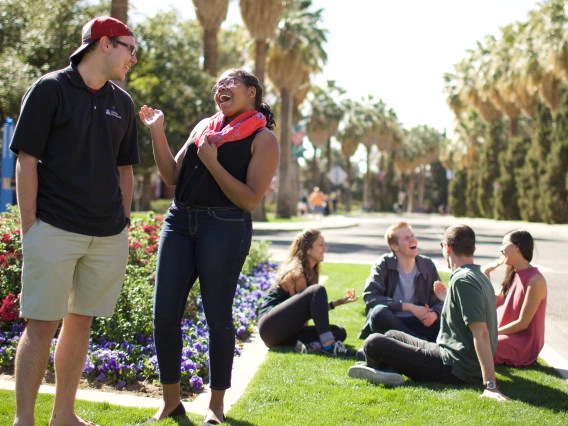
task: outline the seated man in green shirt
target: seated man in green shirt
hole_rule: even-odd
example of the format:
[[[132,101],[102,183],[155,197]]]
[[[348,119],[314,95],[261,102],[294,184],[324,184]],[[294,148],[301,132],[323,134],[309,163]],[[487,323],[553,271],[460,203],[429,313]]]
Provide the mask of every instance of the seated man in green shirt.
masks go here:
[[[366,365],[355,365],[349,369],[349,376],[394,386],[404,384],[403,374],[414,380],[425,382],[436,382],[449,384],[470,383],[483,383],[485,388],[482,396],[504,401],[508,398],[497,389],[493,359],[497,341],[497,322],[495,304],[495,296],[493,286],[477,265],[473,265],[473,256],[475,249],[475,232],[466,225],[454,225],[447,229],[441,244],[443,255],[452,271],[449,287],[440,318],[440,332],[435,343],[428,342],[398,331],[392,330],[383,335],[379,333],[373,334],[366,339],[364,346]]]

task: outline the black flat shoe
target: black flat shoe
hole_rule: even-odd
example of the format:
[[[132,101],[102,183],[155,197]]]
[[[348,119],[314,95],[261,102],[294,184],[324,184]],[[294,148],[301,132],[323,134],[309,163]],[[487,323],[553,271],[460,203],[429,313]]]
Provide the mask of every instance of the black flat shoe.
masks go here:
[[[184,405],[180,402],[176,408],[165,417],[163,418],[172,418],[176,417],[185,416],[186,415],[186,411]],[[148,420],[142,424],[142,426],[151,424],[158,421],[159,419],[153,417]]]
[[[220,422],[216,420],[212,419],[205,421],[202,424],[202,426],[216,425],[220,425],[220,424],[224,423],[225,419],[225,417],[223,413],[223,417],[221,421]]]

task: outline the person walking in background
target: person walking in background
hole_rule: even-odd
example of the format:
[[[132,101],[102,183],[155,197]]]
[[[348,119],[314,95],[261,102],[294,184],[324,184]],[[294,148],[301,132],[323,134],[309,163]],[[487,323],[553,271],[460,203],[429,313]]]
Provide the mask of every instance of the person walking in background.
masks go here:
[[[474,265],[473,258],[475,247],[475,232],[466,225],[453,225],[446,230],[441,244],[443,255],[452,271],[447,298],[442,309],[440,332],[435,343],[428,342],[399,331],[391,330],[384,335],[379,333],[373,334],[365,341],[364,348],[367,365],[355,365],[349,369],[349,376],[389,385],[402,385],[404,381],[403,374],[417,381],[450,384],[470,383],[475,384],[483,383],[485,388],[481,396],[502,401],[509,399],[499,391],[497,386],[493,358],[497,344],[497,317],[495,309],[495,297],[493,287],[478,265]]]
[[[259,333],[266,346],[270,347],[295,345],[296,352],[301,353],[321,352],[333,356],[351,356],[355,353],[346,348],[343,343],[347,336],[344,327],[329,324],[329,310],[341,305],[359,300],[354,290],[348,290],[346,297],[333,301],[329,301],[325,287],[319,284],[320,265],[327,250],[324,238],[318,229],[307,229],[296,236],[290,248],[288,258],[279,269],[259,311]],[[311,318],[316,326],[305,325]]]
[[[325,210],[325,204],[327,197],[320,189],[320,188],[316,186],[311,193],[308,198],[308,202],[310,207],[310,209],[314,216],[317,220],[321,220],[324,214]]]
[[[15,362],[16,394],[16,414],[14,425],[34,425],[34,404],[46,370],[52,341],[62,318],[63,322],[55,351],[56,393],[50,425],[91,425],[74,414],[75,396],[87,354],[92,318],[98,316],[112,316],[125,275],[128,252],[128,227],[133,188],[133,165],[139,162],[136,122],[133,102],[129,95],[109,80],[124,80],[129,69],[137,62],[135,40],[129,28],[113,17],[97,17],[83,27],[81,44],[70,57],[71,64],[67,68],[47,74],[36,81],[24,96],[21,112],[10,147],[18,156],[16,168],[17,193],[22,225],[22,243],[24,263],[22,274],[21,316],[29,320],[18,346]]]
[[[406,222],[397,222],[389,227],[385,233],[385,240],[392,252],[377,258],[372,268],[363,293],[367,318],[359,337],[365,339],[372,333],[385,333],[389,330],[398,330],[415,337],[421,338],[432,342],[436,340],[439,331],[440,323],[439,319],[442,309],[442,303],[434,293],[432,284],[440,279],[436,267],[430,258],[418,254],[418,241],[414,234],[410,225]]]
[[[163,390],[163,405],[147,423],[161,419],[186,414],[180,398],[180,370],[182,343],[180,324],[190,290],[199,277],[204,310],[210,335],[209,353],[211,398],[204,424],[221,424],[224,420],[224,393],[230,387],[235,341],[235,336],[232,318],[232,304],[239,276],[250,247],[252,235],[251,211],[260,203],[275,173],[279,160],[279,143],[272,131],[274,124],[273,114],[263,98],[263,89],[255,76],[245,71],[232,69],[224,72],[211,90],[220,112],[200,122],[192,131],[184,147],[173,158],[164,133],[164,115],[162,111],[143,106],[140,112],[141,121],[150,129],[155,158],[160,174],[167,185],[176,187],[175,198],[168,211],[161,235],[157,261],[156,284],[154,306],[154,336]]]

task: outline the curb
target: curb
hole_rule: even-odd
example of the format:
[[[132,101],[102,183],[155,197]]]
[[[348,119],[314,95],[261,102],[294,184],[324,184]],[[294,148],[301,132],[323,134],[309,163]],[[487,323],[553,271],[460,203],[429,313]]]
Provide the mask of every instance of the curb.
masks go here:
[[[568,361],[559,354],[551,347],[549,345],[545,344],[539,355],[546,363],[558,371],[559,374],[566,379],[568,379]]]

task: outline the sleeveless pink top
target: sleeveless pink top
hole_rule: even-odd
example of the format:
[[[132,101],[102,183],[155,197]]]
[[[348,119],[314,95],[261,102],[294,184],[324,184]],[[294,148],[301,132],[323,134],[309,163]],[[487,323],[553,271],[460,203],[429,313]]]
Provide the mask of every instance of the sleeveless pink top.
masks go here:
[[[547,296],[540,303],[535,314],[526,330],[514,334],[498,336],[498,343],[494,359],[495,364],[504,364],[516,366],[524,366],[529,365],[535,362],[544,344],[546,302]],[[527,286],[531,278],[540,272],[536,267],[531,266],[524,270],[516,272],[513,282],[503,304],[497,308],[498,328],[518,319],[525,298]]]

